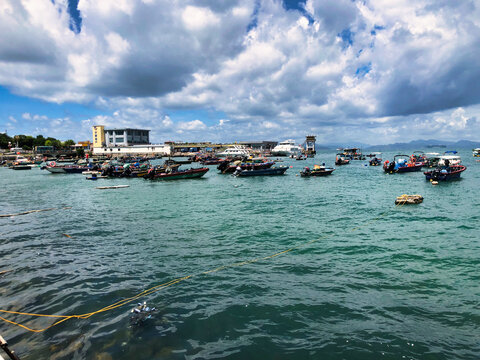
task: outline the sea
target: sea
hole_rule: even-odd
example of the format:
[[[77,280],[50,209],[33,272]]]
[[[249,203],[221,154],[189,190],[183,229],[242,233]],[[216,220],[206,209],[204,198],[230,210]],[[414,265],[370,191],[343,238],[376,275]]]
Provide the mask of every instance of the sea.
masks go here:
[[[135,179],[101,179],[87,182],[82,174],[52,174],[44,170],[16,171],[1,167],[0,215],[42,209],[54,210],[0,218],[0,273],[0,305],[0,309],[18,312],[67,316],[91,313],[133,296],[132,302],[83,318],[70,318],[42,332],[33,332],[0,320],[0,333],[22,360],[61,359],[127,360],[160,359],[436,359],[480,359],[480,164],[468,149],[457,149],[467,169],[459,180],[432,185],[422,173],[390,174],[361,160],[337,168],[330,177],[300,178],[302,167],[318,164],[334,165],[335,151],[323,151],[305,161],[284,158],[277,164],[290,167],[284,176],[239,178],[219,173],[214,165],[202,179],[170,181]],[[34,329],[43,329],[62,319],[3,313],[1,317]],[[395,197],[404,194],[421,194],[425,200],[419,205],[394,206]],[[137,324],[131,322],[133,308],[143,302],[156,309]],[[96,186],[130,185],[122,189],[98,190]],[[140,297],[134,296],[161,284],[170,284]],[[381,158],[391,160],[396,152],[385,152]]]

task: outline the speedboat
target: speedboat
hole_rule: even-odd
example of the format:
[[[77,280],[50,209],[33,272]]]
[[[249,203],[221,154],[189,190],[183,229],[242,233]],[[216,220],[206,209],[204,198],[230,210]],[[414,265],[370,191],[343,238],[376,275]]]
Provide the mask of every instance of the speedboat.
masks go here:
[[[318,176],[326,176],[332,174],[332,172],[336,169],[334,168],[326,168],[324,164],[320,165],[314,165],[314,166],[313,170],[307,167],[302,171],[301,170],[300,175],[303,177]]]
[[[439,157],[438,165],[440,166],[459,165],[461,162],[461,158],[458,154],[457,156],[457,151],[446,151],[443,155]]]
[[[346,158],[343,154],[340,153],[336,155],[335,165],[339,166],[340,165],[345,165],[350,163],[350,160]]]
[[[378,157],[374,156],[376,157],[374,157],[369,161],[369,165],[372,166],[377,166],[381,165],[382,159]]]
[[[302,154],[302,148],[296,145],[294,140],[289,139],[279,143],[279,144],[272,149],[271,154],[273,156],[289,156],[293,155],[294,157]]]
[[[186,179],[199,178],[206,174],[210,169],[205,167],[203,168],[195,168],[184,170],[172,169],[168,168],[162,172],[157,172],[152,167],[144,177],[145,179],[160,180],[173,180]]]
[[[383,165],[384,171],[388,173],[400,173],[420,171],[423,166],[423,163],[410,162],[412,161],[408,155],[395,155],[393,161],[386,160]]]
[[[446,181],[459,178],[462,172],[466,170],[466,166],[462,165],[454,165],[450,166],[441,166],[431,171],[425,172],[426,180],[439,181]]]
[[[250,169],[242,170],[240,169],[235,171],[233,175],[236,176],[242,176],[240,177],[249,176],[264,176],[283,175],[289,167],[285,166],[281,166],[279,167],[274,167],[263,169]]]
[[[475,157],[480,157],[480,148],[476,148],[472,150],[474,158]]]

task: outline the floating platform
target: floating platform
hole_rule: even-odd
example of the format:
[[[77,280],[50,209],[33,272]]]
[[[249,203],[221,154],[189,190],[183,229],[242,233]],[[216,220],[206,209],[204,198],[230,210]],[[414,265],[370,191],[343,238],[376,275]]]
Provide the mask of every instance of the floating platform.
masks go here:
[[[397,205],[402,204],[418,204],[423,202],[423,196],[416,194],[414,195],[410,195],[404,194],[402,195],[397,197],[395,201],[396,206]]]
[[[117,185],[113,186],[104,186],[96,187],[96,189],[113,189],[126,188],[130,186],[128,185]]]

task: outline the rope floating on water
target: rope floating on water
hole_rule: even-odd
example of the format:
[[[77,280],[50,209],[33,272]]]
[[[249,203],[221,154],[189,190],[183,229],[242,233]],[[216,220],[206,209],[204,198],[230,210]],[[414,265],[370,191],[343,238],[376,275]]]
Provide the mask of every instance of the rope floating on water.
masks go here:
[[[63,209],[61,210],[67,209],[71,209],[71,207],[64,207],[62,208],[51,208],[45,209],[31,210],[18,213],[8,214],[4,214],[0,215],[0,218],[8,217],[12,217],[16,216],[25,215],[33,213],[48,211],[58,210]]]
[[[285,250],[270,255],[224,265],[209,270],[180,277],[152,287],[141,292],[131,297],[124,299],[100,309],[89,313],[70,315],[61,315],[41,314],[22,312],[12,311],[0,309],[0,313],[37,317],[44,317],[61,319],[44,328],[38,329],[34,329],[20,323],[12,321],[0,316],[0,320],[20,327],[31,332],[40,333],[45,331],[61,323],[71,319],[86,319],[94,315],[121,307],[137,300],[141,297],[144,297],[159,291],[196,276],[205,275],[209,274],[230,268],[242,266],[255,263],[264,260],[269,260],[288,253],[319,241],[327,237],[326,235],[320,237],[297,245]],[[383,217],[393,210],[391,209],[384,212],[359,226],[352,229],[354,231],[364,227],[370,223]],[[405,202],[396,204],[395,208],[404,206]]]

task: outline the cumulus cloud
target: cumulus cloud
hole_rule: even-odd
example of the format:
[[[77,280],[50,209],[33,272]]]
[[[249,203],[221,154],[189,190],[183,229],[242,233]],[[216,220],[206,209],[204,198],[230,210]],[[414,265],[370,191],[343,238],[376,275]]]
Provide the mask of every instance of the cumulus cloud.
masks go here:
[[[309,0],[289,9],[279,0],[214,1],[205,0],[174,2],[163,0],[81,0],[78,7],[82,20],[78,31],[72,31],[67,1],[3,0],[0,8],[0,83],[15,93],[60,103],[67,101],[93,104],[111,115],[82,120],[80,128],[102,121],[109,126],[132,126],[152,129],[152,135],[162,139],[195,132],[197,139],[202,134],[207,138],[262,136],[276,138],[298,136],[316,132],[321,140],[347,140],[353,136],[373,139],[383,137],[395,140],[405,135],[456,136],[468,137],[477,125],[477,105],[480,101],[480,69],[477,64],[480,53],[480,9],[474,1],[456,2],[425,0],[404,0],[392,3],[379,0],[329,2]],[[209,127],[202,119],[176,119],[174,110],[206,108],[226,115],[217,125]]]

